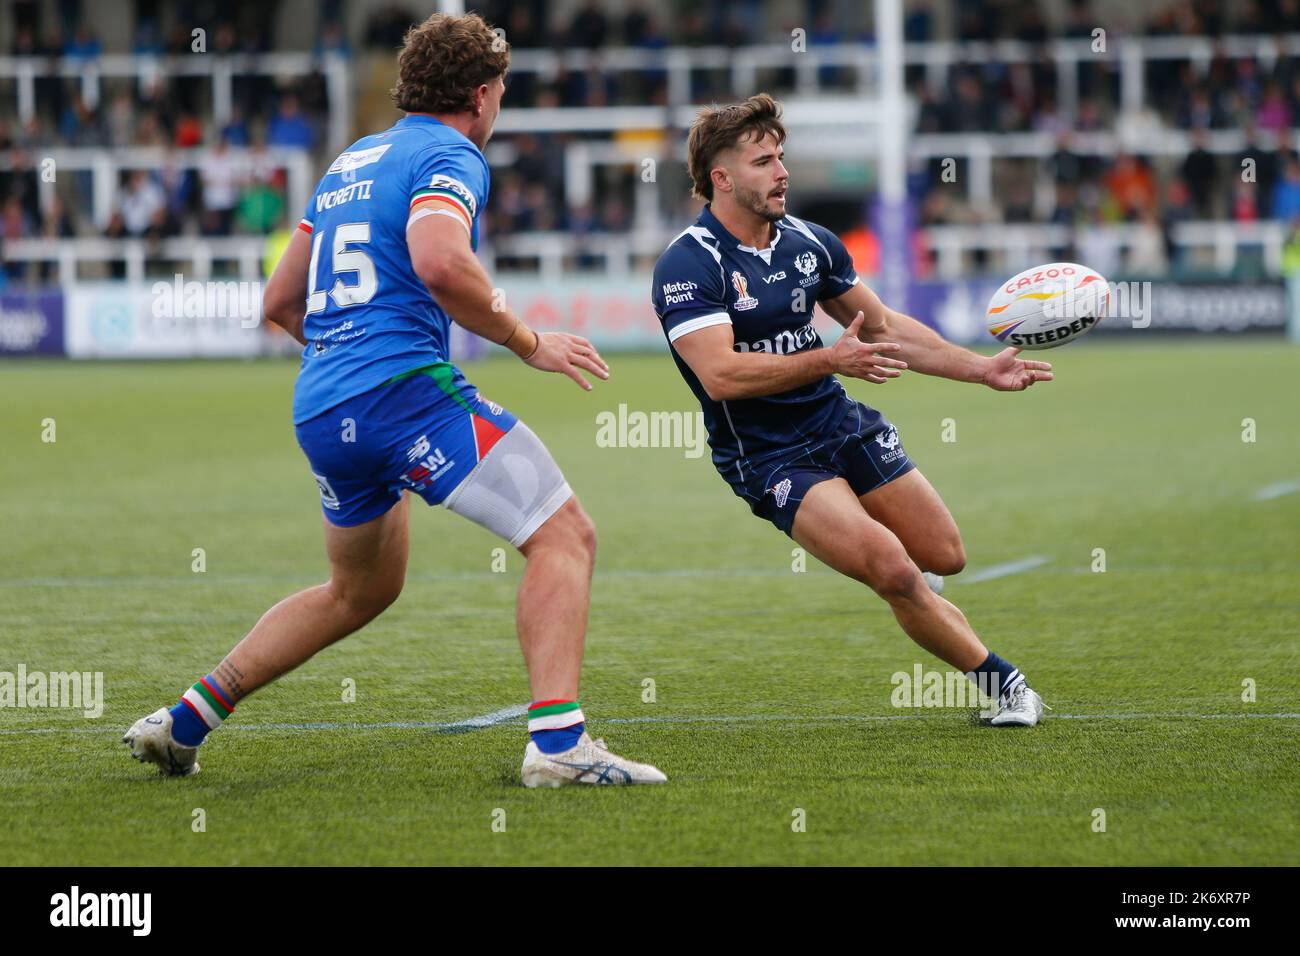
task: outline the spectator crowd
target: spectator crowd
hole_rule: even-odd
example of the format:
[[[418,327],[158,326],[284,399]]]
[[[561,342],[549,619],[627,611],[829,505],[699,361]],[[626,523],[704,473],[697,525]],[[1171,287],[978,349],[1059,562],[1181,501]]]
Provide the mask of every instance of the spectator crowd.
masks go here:
[[[1158,225],[1167,244],[1171,225],[1192,219],[1300,221],[1300,161],[1290,147],[1300,115],[1300,61],[1284,54],[1266,59],[1215,54],[1206,65],[1179,58],[1147,61],[1144,76],[1147,106],[1165,128],[1187,132],[1192,147],[1184,157],[1093,156],[1078,150],[1077,135],[1114,128],[1119,111],[1119,80],[1113,60],[1078,65],[1076,108],[1064,111],[1048,40],[1091,37],[1098,23],[1091,0],[1066,0],[1064,23],[1049,24],[1034,0],[962,0],[942,38],[972,41],[1019,40],[1037,51],[1028,62],[1001,62],[996,56],[954,65],[939,84],[919,66],[908,67],[907,85],[916,105],[916,133],[1042,132],[1057,144],[1049,160],[998,159],[991,207],[978,207],[942,178],[939,161],[912,164],[908,186],[922,226],[964,222],[1131,223]],[[290,80],[241,69],[236,73],[230,117],[218,124],[211,115],[211,90],[202,76],[156,75],[102,80],[97,102],[86,102],[79,81],[43,72],[36,79],[36,116],[22,124],[14,112],[13,84],[0,81],[0,183],[0,239],[97,234],[134,237],[266,235],[299,214],[286,206],[285,172],[272,157],[277,150],[307,150],[320,165],[330,105],[320,70]],[[799,23],[778,22],[776,5],[757,0],[634,0],[611,15],[598,0],[558,5],[546,0],[493,0],[473,6],[502,28],[515,49],[594,50],[788,42],[791,30],[805,26],[809,47],[871,41],[868,4],[807,0]],[[487,232],[563,231],[580,236],[628,229],[636,172],[601,166],[593,204],[565,203],[564,149],[578,133],[499,136],[511,160],[495,169]],[[277,0],[188,0],[174,9],[158,0],[135,0],[132,53],[158,57],[189,52],[194,39],[186,15],[210,25],[208,55],[255,54],[290,47],[353,58],[341,0],[322,0],[311,40],[275,37]],[[641,105],[667,102],[665,70],[616,71],[594,65],[545,75],[515,70],[509,78],[506,107]],[[50,147],[161,147],[169,157],[205,146],[198,163],[123,170],[108,223],[88,222],[89,174],[80,174],[52,200],[41,201],[37,163]],[[1115,28],[1149,36],[1300,33],[1300,0],[1177,0],[1148,7],[1150,14]],[[84,22],[82,0],[58,0],[56,22],[42,22],[37,0],[14,0],[8,53],[54,64],[94,60],[106,51]],[[365,51],[395,50],[408,26],[426,13],[421,6],[395,4],[377,9],[353,39]],[[940,39],[935,0],[907,0],[905,30],[912,43]],[[698,100],[740,98],[753,90],[729,90],[730,71],[694,70],[691,95]],[[1211,153],[1207,136],[1219,130],[1243,130],[1246,144],[1237,156]],[[850,71],[827,67],[818,82],[831,89],[852,84]],[[794,85],[789,70],[774,67],[763,83],[777,93]],[[22,264],[8,264],[11,279],[22,274]]]

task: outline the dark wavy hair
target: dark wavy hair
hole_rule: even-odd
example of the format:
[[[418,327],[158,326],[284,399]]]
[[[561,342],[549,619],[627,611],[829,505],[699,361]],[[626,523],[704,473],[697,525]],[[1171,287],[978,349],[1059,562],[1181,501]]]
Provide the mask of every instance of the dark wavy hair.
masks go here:
[[[781,119],[781,106],[769,94],[760,93],[736,104],[704,108],[699,113],[690,130],[688,140],[688,169],[693,185],[693,195],[710,202],[714,196],[710,173],[716,156],[722,151],[732,147],[750,137],[756,142],[769,134],[775,135],[778,143],[784,143],[787,135]]]
[[[505,74],[510,63],[510,48],[503,35],[495,32],[477,13],[456,17],[435,13],[422,23],[407,30],[398,59],[398,82],[389,94],[398,108],[408,112],[446,113],[467,112],[473,108],[474,92],[479,86]]]

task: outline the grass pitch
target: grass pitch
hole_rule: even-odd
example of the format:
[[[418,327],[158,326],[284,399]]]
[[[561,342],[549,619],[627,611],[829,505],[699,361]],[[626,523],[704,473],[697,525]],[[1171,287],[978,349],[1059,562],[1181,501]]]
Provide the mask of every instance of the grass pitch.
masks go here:
[[[0,857],[9,864],[1153,864],[1293,864],[1297,861],[1300,585],[1300,350],[1277,343],[1159,343],[1136,345],[1087,344],[1050,353],[1058,380],[1015,395],[913,375],[880,387],[850,382],[851,393],[886,412],[962,527],[971,564],[947,589],[988,645],[1023,668],[1054,710],[1038,729],[1002,731],[976,725],[967,710],[893,708],[891,675],[942,666],[910,643],[875,595],[810,560],[805,573],[792,572],[792,541],[751,515],[707,463],[675,449],[599,448],[597,412],[695,408],[667,355],[613,356],[613,378],[590,395],[504,359],[466,368],[485,393],[523,416],[550,446],[596,522],[601,540],[582,695],[592,734],[670,774],[666,787],[532,792],[517,784],[525,736],[522,718],[462,722],[527,702],[527,686],[513,630],[513,595],[523,561],[511,550],[504,574],[491,570],[496,539],[452,514],[413,503],[413,554],[404,597],[379,620],[253,697],[203,747],[198,777],[170,781],[128,758],[119,734],[214,666],[272,602],[325,576],[318,497],[289,421],[291,363],[95,364],[7,362],[0,376],[0,671],[103,671],[107,702],[96,721],[68,709],[0,708]],[[1039,566],[991,578],[980,573],[1033,557]],[[207,571],[194,572],[194,548],[203,548]],[[41,442],[47,417],[58,440]]]

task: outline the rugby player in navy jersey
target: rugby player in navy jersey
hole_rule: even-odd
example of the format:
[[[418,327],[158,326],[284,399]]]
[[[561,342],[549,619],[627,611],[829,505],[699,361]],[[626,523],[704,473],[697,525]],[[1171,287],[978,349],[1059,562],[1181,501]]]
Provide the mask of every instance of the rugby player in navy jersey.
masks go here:
[[[448,358],[450,321],[508,348],[533,369],[563,373],[590,390],[584,371],[605,379],[609,370],[589,341],[567,333],[536,333],[495,301],[492,283],[474,254],[490,175],[482,152],[498,115],[510,49],[478,16],[434,16],[407,32],[393,101],[408,114],[391,128],[355,142],[330,165],[264,292],[264,313],[305,345],[292,408],[297,435],[320,493],[331,574],[327,583],[291,595],[269,610],[220,664],[194,684],[175,705],[139,719],[122,738],[137,759],[157,764],[165,776],[197,773],[197,748],[246,696],[368,623],[393,602],[402,590],[408,556],[408,491],[473,521],[517,547],[527,560],[517,602],[517,630],[531,684],[527,743],[521,773],[525,785],[662,783],[660,770],[615,755],[587,733],[578,693],[595,548],[594,528],[547,449],[529,428],[503,407],[482,397]]]
[[[702,406],[714,464],[736,495],[820,560],[871,588],[889,604],[901,627],[916,643],[994,693],[994,726],[1032,726],[1041,719],[1044,704],[1019,670],[985,646],[957,607],[940,596],[943,576],[960,573],[966,561],[961,535],[943,500],[907,456],[896,429],[880,412],[849,397],[837,374],[882,385],[907,370],[1015,392],[1052,378],[1049,363],[1021,360],[1013,347],[987,358],[949,343],[922,323],[886,307],[858,278],[844,244],[829,230],[786,214],[789,175],[783,163],[784,130],[780,106],[764,93],[738,104],[702,110],[689,133],[688,162],[695,195],[707,202],[697,220],[674,240],[656,263],[651,294],[678,369]],[[846,330],[827,348],[811,323],[815,302]]]

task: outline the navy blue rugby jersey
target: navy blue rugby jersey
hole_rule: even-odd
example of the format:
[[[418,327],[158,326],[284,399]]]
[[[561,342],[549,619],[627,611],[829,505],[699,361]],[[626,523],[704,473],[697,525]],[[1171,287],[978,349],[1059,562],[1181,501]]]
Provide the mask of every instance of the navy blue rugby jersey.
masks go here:
[[[706,204],[696,222],[678,235],[659,259],[654,270],[652,301],[670,345],[682,336],[713,325],[731,324],[737,351],[791,354],[825,347],[812,324],[815,301],[839,297],[860,281],[844,244],[829,229],[788,215],[777,222],[772,244],[761,250],[742,244],[723,227]],[[801,446],[837,423],[855,404],[834,375],[782,393],[753,398],[723,401],[710,399],[695,373],[673,348],[673,357],[680,372],[702,406],[714,464],[721,471]]]

